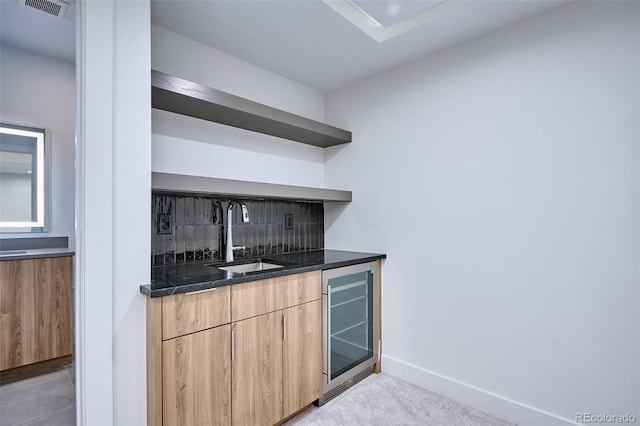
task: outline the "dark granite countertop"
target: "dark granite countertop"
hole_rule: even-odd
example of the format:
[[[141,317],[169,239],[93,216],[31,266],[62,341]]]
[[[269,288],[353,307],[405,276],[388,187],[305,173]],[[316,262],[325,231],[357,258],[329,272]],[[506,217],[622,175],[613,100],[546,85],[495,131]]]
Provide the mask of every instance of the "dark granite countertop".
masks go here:
[[[283,265],[283,268],[243,273],[236,273],[220,270],[215,266],[223,266],[225,262],[217,262],[205,261],[190,263],[152,267],[152,284],[140,285],[140,292],[151,298],[203,290],[228,285],[306,272],[316,270],[323,270],[362,263],[386,258],[386,254],[378,254],[331,250],[313,250],[272,255],[261,256],[260,259],[267,262]],[[249,260],[238,260],[238,264],[247,262]]]

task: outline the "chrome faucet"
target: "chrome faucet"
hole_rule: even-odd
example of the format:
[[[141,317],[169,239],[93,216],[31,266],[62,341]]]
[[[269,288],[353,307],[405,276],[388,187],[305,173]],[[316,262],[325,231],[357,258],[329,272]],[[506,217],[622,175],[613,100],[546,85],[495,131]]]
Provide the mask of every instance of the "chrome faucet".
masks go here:
[[[212,222],[214,224],[220,224],[218,231],[218,240],[217,255],[219,260],[222,261],[224,254],[224,210],[220,201],[215,199],[212,203],[212,212],[211,210]]]
[[[243,223],[249,222],[249,218],[248,211],[246,205],[240,202],[236,201],[230,201],[227,210],[227,230],[226,243],[226,256],[225,258],[226,262],[232,262],[234,259],[233,251],[234,249],[232,238],[232,218],[233,208],[235,204],[240,204],[242,211],[242,219]],[[236,247],[236,249],[240,249],[242,247]]]

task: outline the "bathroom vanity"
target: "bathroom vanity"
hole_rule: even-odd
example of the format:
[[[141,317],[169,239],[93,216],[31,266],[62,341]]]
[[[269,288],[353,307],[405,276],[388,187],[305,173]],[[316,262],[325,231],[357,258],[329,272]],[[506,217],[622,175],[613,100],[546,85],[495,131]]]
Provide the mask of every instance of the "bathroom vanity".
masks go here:
[[[73,253],[66,248],[47,248],[25,249],[18,247],[14,250],[0,250],[0,382],[6,382],[28,377],[55,369],[72,362],[73,344]]]

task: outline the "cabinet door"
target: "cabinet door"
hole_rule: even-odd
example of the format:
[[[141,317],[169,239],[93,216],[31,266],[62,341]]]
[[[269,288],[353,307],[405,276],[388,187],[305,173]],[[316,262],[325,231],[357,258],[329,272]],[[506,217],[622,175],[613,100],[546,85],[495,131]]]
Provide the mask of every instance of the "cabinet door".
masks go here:
[[[39,319],[36,334],[37,345],[39,354],[35,357],[42,359],[50,359],[72,354],[73,340],[72,264],[72,257],[56,257],[58,258],[35,259],[36,269],[36,283],[35,306],[38,312],[34,315]]]
[[[239,426],[254,425],[273,425],[282,419],[282,312],[278,311],[268,314],[262,315],[232,324],[232,339],[234,345],[232,367],[232,414],[233,424]]]
[[[31,259],[0,262],[0,370],[26,365],[71,354],[73,342],[72,315],[72,257],[58,257],[54,258]]]
[[[287,417],[306,406],[320,397],[322,389],[322,305],[320,300],[284,309],[283,323],[285,328],[283,348],[283,417]]]
[[[230,425],[230,387],[231,383],[230,358],[230,324],[191,334],[163,342],[163,425]]]
[[[28,346],[26,341],[27,335],[23,330],[32,329],[35,318],[31,315],[23,319],[23,311],[32,301],[34,291],[33,286],[35,273],[33,260],[20,260],[16,261],[0,261],[0,371],[34,362],[31,355],[24,352]]]

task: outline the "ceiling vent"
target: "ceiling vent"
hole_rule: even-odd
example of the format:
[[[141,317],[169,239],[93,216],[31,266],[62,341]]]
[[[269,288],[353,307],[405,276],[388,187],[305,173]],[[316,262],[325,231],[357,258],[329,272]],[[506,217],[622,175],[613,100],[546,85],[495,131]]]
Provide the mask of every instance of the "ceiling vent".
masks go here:
[[[18,0],[18,3],[38,10],[54,16],[62,18],[64,16],[69,5],[70,4],[66,2],[61,0]]]

